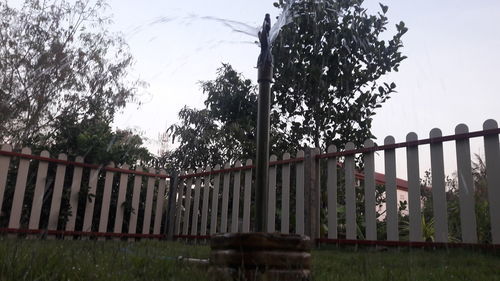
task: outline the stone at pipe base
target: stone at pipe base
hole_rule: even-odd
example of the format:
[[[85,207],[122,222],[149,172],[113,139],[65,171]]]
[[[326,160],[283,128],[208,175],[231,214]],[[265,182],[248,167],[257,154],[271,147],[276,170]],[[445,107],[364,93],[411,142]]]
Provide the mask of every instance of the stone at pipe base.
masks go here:
[[[311,266],[311,242],[309,237],[292,234],[287,235],[276,233],[230,233],[216,235],[211,239],[210,274],[211,280],[218,281],[234,280],[249,281],[277,281],[281,280],[292,281],[307,281],[311,280],[311,274],[310,270]]]

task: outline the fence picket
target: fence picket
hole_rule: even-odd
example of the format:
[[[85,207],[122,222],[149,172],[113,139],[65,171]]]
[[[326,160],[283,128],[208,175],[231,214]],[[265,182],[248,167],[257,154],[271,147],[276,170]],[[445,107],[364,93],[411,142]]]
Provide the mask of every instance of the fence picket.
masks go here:
[[[239,206],[240,200],[241,178],[241,172],[242,171],[238,170],[234,173],[233,192],[232,217],[231,222],[231,232],[236,233],[234,232],[239,232]],[[238,168],[242,166],[241,162],[237,161],[233,167]]]
[[[8,174],[10,162],[10,156],[6,156],[0,155],[0,212],[2,209],[3,201],[4,197]],[[3,144],[1,147],[2,152],[3,151],[10,152],[12,151],[12,146],[7,144]]]
[[[406,151],[407,157],[407,167],[408,189],[409,224],[409,240],[413,242],[423,242],[421,213],[420,183],[419,162],[419,152],[418,145],[407,147]],[[409,133],[406,137],[407,142],[417,141],[418,137],[416,133]]]
[[[156,177],[151,177],[151,175],[148,179],[146,191],[146,195],[144,211],[144,215],[142,231],[143,234],[150,234],[151,222],[151,217],[153,205],[153,197],[155,189],[155,183],[157,179]],[[150,168],[148,173],[154,174],[156,173],[156,169],[152,168]]]
[[[191,199],[192,188],[193,178],[189,177],[186,182],[186,190],[185,203],[184,208],[185,206],[183,225],[183,235],[188,235],[189,233],[190,217],[191,208],[191,204],[192,198]],[[188,171],[188,176],[193,174],[194,173],[193,169]]]
[[[39,229],[39,224],[45,189],[48,184],[47,182],[48,162],[44,161],[40,161],[38,167],[36,182],[33,197],[31,212],[30,217],[28,229]],[[48,158],[51,156],[48,151],[45,150],[41,152],[40,156]],[[1,199],[0,201],[0,208],[1,206]]]
[[[399,241],[398,228],[398,200],[397,196],[396,173],[396,160],[395,149],[388,149],[384,151],[385,173],[386,201],[386,211],[387,233],[387,241]],[[384,141],[384,145],[391,145],[395,143],[395,139],[391,136],[387,136]]]
[[[346,238],[352,240],[357,238],[356,208],[355,180],[354,153],[345,157],[345,200],[346,204],[345,208],[346,214]],[[346,152],[347,151],[356,149],[352,142],[348,142],[345,147]]]
[[[174,235],[179,235],[181,232],[181,227],[182,215],[183,203],[182,205],[184,194],[184,180],[180,177],[184,175],[185,175],[185,171],[183,171],[179,174],[179,178],[177,188],[177,193],[176,210],[175,229],[174,233],[176,234]]]
[[[224,173],[223,184],[222,205],[221,226],[220,232],[222,233],[226,233],[227,231],[228,210],[229,191],[230,177],[230,172],[228,171]],[[224,167],[224,169],[230,169],[231,166],[228,162]]]
[[[125,211],[124,206],[126,199],[126,194],[128,182],[128,174],[126,173],[121,173],[117,200],[115,218],[114,229],[114,233],[121,233],[122,231],[123,224],[124,212]],[[127,170],[129,169],[129,165],[125,164],[119,168]]]
[[[435,222],[435,242],[448,242],[447,204],[446,200],[445,179],[444,169],[443,150],[442,142],[431,142],[430,147],[431,152],[432,196],[433,207]],[[430,139],[442,137],[441,130],[437,128],[431,130],[430,135]]]
[[[269,166],[269,185],[268,192],[267,225],[267,232],[271,233],[275,232],[275,227],[276,205],[276,181],[277,165]],[[271,155],[270,162],[277,161],[277,155]]]
[[[91,169],[89,177],[89,186],[86,203],[85,211],[84,220],[82,231],[91,231],[94,208],[95,202],[95,196],[97,188],[97,184],[99,175],[99,170],[101,169]]]
[[[492,240],[493,244],[500,244],[500,158],[499,137],[497,133],[493,135],[484,136],[485,159],[489,206],[490,214],[491,230]],[[498,125],[496,121],[492,119],[484,121],[483,128],[484,130],[497,129]]]
[[[328,219],[327,217],[328,225],[328,239],[338,239],[337,223],[338,225],[337,216],[337,157],[330,157],[327,161],[327,201]],[[334,153],[338,151],[335,145],[330,145],[327,150],[327,153]]]
[[[377,240],[376,217],[376,205],[375,174],[375,161],[374,152],[369,152],[364,154],[364,174],[365,210],[366,230],[365,228],[366,236],[367,240]],[[370,148],[374,146],[374,142],[371,140],[367,140],[363,143],[365,148]]]
[[[220,179],[220,173],[218,173],[214,175],[214,184],[212,196],[211,220],[210,231],[211,236],[217,232],[218,214],[219,195]],[[216,165],[214,169],[214,173],[220,170],[220,165]]]
[[[208,210],[209,204],[210,184],[210,175],[204,176],[203,193],[202,214],[201,226],[200,235],[206,235],[207,231],[207,226]],[[210,173],[211,169],[208,165],[205,170],[205,172]]]
[[[14,193],[12,206],[10,216],[8,227],[11,228],[16,228],[16,229],[20,227],[20,222],[25,192],[30,161],[29,159],[21,158],[19,164],[18,171]],[[22,154],[31,154],[31,149],[26,147],[22,149]]]
[[[251,200],[252,178],[252,169],[245,169],[244,190],[243,212],[243,221],[242,232],[249,232],[250,230],[250,206]],[[247,167],[252,165],[252,160],[248,159],[245,164]]]
[[[471,162],[470,145],[469,139],[462,139],[460,140],[456,140],[457,173],[459,194],[460,214],[460,221],[462,236],[462,241],[466,243],[477,243],[476,221],[474,195],[474,184],[472,174]],[[459,124],[455,129],[455,134],[465,134],[469,132],[468,127],[464,124]]]
[[[191,234],[192,235],[197,235],[198,233],[198,227],[199,207],[200,200],[201,186],[201,182],[202,178],[201,176],[197,176],[195,182],[195,189],[194,200],[192,217]],[[202,173],[202,169],[200,168],[195,172],[198,174]]]
[[[139,203],[142,184],[142,176],[135,174],[134,177],[134,181],[132,197],[132,210],[131,210],[129,226],[128,233],[131,234],[135,234],[137,231],[137,225],[139,209]],[[137,172],[143,172],[143,169],[139,166],[137,166],[135,170]],[[129,242],[130,241],[136,240],[133,238],[129,238]]]
[[[107,228],[109,216],[109,211],[111,199],[112,187],[114,175],[114,172],[110,171],[106,171],[105,180],[102,200],[101,211],[100,215],[98,231],[102,233],[107,232]],[[107,165],[107,168],[114,168],[115,166],[113,162],[112,162]],[[99,240],[105,240],[105,237],[99,237]]]
[[[79,166],[75,166],[73,172],[73,176],[72,181],[69,198],[69,202],[71,213],[68,218],[65,229],[68,231],[72,231],[75,229],[75,225],[77,214],[79,194],[81,186],[81,182],[83,170],[83,168]],[[83,157],[79,156],[75,158],[75,162],[79,163],[83,163]],[[41,160],[39,166],[42,162]],[[67,238],[72,238],[71,236]],[[39,168],[40,170],[40,165]]]
[[[281,211],[281,233],[288,234],[289,232],[289,227],[290,219],[289,215],[290,211],[290,163],[286,163],[282,165],[282,193],[281,204],[282,202]],[[283,161],[290,159],[290,153],[283,153]]]
[[[296,163],[296,229],[296,233],[299,234],[304,235],[305,231],[304,210],[304,162],[303,161]],[[303,150],[298,150],[296,157],[299,158],[303,158],[305,154]]]
[[[161,227],[161,223],[163,215],[165,208],[164,209],[166,199],[165,194],[166,196],[166,182],[167,180],[163,178],[160,178],[158,187],[158,191],[156,197],[156,206],[154,222],[153,229],[153,234],[158,235],[156,234],[160,234]],[[165,175],[167,174],[165,170],[160,170],[159,174],[161,175]]]
[[[66,164],[57,164],[56,176],[53,189],[52,196],[48,226],[48,230],[56,230],[58,225],[62,196],[63,189],[66,170]],[[58,159],[63,161],[67,160],[67,154],[59,154]]]

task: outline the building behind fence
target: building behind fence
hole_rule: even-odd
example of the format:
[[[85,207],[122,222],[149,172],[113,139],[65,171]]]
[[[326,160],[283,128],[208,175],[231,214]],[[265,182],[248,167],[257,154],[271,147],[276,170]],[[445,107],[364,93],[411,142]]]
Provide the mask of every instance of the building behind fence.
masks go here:
[[[434,242],[443,243],[450,242],[443,151],[443,142],[455,142],[459,201],[461,244],[478,244],[478,227],[474,203],[475,190],[471,167],[470,138],[483,138],[484,144],[491,241],[500,246],[500,162],[499,129],[495,120],[487,120],[483,125],[483,130],[470,133],[465,125],[458,125],[454,135],[443,137],[439,129],[432,129],[429,138],[419,140],[415,133],[408,133],[406,142],[396,143],[393,137],[386,137],[383,145],[377,146],[370,139],[358,148],[348,142],[342,152],[331,146],[323,154],[317,149],[307,149],[296,152],[293,157],[288,153],[270,158],[267,216],[267,232],[276,232],[306,234],[320,242],[385,241],[390,243],[405,240],[415,244],[425,242],[422,227],[420,163],[419,147],[430,146],[431,171],[432,179],[430,188],[432,199]],[[45,150],[39,155],[32,155],[29,147],[14,153],[10,145],[3,145],[0,152],[0,231],[12,235],[33,235],[38,234],[68,238],[79,237],[166,238],[206,238],[216,233],[253,231],[254,167],[251,160],[181,172],[177,175],[167,175],[165,171],[147,170],[137,167],[133,171],[126,165],[117,168],[112,163],[105,167],[83,163],[83,158],[79,157],[69,162],[65,153],[54,159]],[[397,164],[395,155],[397,148],[406,150],[407,181],[408,217],[408,237],[402,239],[399,225]],[[385,175],[383,188],[375,173],[375,154],[383,150]],[[385,213],[383,217],[378,216],[377,188],[383,189]],[[363,155],[363,171],[356,170],[356,157]]]

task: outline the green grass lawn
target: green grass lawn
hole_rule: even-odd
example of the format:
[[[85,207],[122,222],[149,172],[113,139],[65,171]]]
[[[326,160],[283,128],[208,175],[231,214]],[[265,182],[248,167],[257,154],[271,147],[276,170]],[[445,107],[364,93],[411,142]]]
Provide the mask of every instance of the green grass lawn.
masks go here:
[[[500,280],[500,255],[473,250],[449,249],[430,250],[414,249],[392,249],[383,252],[365,249],[356,251],[352,248],[340,250],[326,247],[313,252],[314,280],[433,280]]]
[[[189,265],[177,260],[177,256],[207,258],[210,249],[206,246],[197,246],[171,242],[151,241],[134,242],[104,241],[26,240],[0,239],[0,280],[171,280],[185,280],[194,281],[207,279],[207,272],[205,268]],[[448,250],[393,249],[383,252],[367,249],[357,250],[353,248],[340,249],[333,247],[325,247],[313,251],[313,272],[314,280],[500,280],[500,255],[472,250],[462,250],[458,249]]]

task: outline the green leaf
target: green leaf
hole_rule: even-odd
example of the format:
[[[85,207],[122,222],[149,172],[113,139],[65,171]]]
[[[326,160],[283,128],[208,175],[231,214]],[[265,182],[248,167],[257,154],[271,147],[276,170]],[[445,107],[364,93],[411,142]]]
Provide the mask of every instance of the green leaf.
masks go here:
[[[379,3],[380,6],[384,14],[386,14],[388,10],[388,6],[384,5],[381,3]]]

